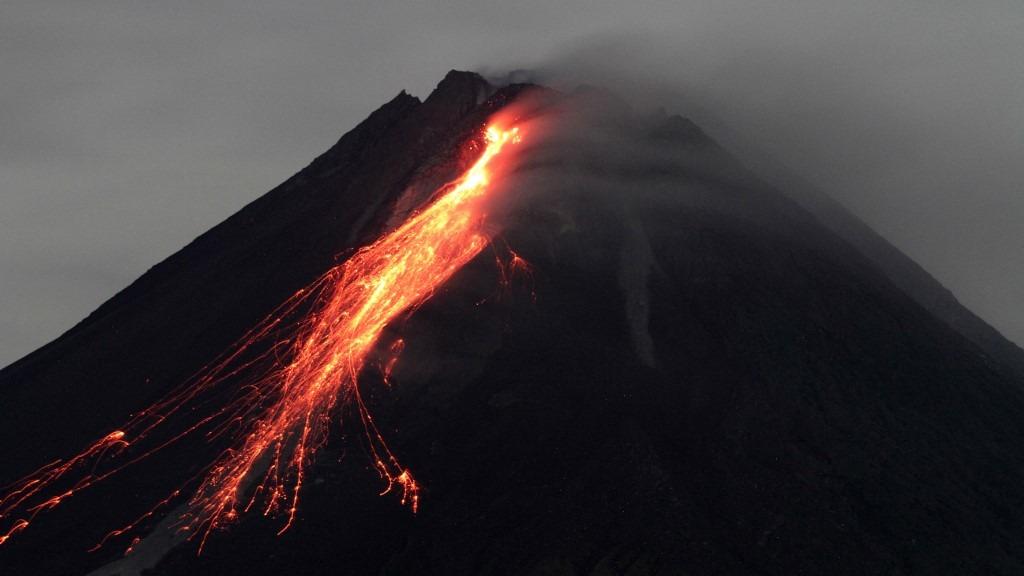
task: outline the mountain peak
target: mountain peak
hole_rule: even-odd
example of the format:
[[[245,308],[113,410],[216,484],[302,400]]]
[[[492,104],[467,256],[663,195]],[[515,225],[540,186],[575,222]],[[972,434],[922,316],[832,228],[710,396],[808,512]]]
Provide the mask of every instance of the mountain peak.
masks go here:
[[[508,197],[520,200],[495,227],[494,247],[469,262],[414,313],[386,328],[357,388],[389,444],[425,488],[424,504],[414,518],[394,497],[377,498],[382,482],[363,444],[360,415],[340,401],[331,441],[309,467],[295,524],[286,534],[260,514],[245,515],[198,558],[193,547],[177,547],[149,511],[231,444],[230,435],[192,435],[76,496],[63,506],[32,516],[32,527],[0,549],[0,565],[12,573],[71,575],[119,559],[130,534],[120,534],[98,553],[83,553],[112,529],[135,517],[141,544],[124,562],[158,561],[159,574],[406,573],[715,573],[719,574],[1020,573],[1024,568],[1024,399],[1019,381],[996,369],[963,337],[900,291],[870,260],[775,189],[741,172],[743,167],[688,119],[602,113],[629,104],[589,87],[568,95],[539,88],[537,124],[524,124],[517,171],[505,181]],[[0,462],[0,486],[82,448],[85,439],[113,437],[130,414],[160,416],[160,433],[171,437],[197,418],[238,415],[219,406],[250,389],[263,399],[264,380],[230,380],[167,419],[146,407],[176,389],[263,321],[274,317],[273,337],[254,353],[275,367],[296,357],[277,327],[279,306],[382,237],[466,170],[481,123],[534,87],[523,83],[496,88],[477,73],[452,70],[424,101],[402,91],[343,137],[315,162],[157,266],[61,338],[0,373],[0,438],[9,439]],[[102,467],[146,449],[132,437],[132,443],[98,455]],[[504,269],[505,246],[531,264],[522,277]],[[552,134],[577,111],[583,124],[543,143],[539,122]],[[157,511],[174,524],[174,503]]]
[[[424,105],[431,109],[444,109],[453,113],[464,114],[484,101],[488,96],[494,92],[494,88],[479,74],[473,72],[450,70],[424,102]]]

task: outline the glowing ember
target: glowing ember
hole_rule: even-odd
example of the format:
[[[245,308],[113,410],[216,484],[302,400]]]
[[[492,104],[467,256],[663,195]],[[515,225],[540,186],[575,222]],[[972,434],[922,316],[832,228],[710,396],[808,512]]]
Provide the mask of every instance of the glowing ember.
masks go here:
[[[357,379],[384,328],[397,317],[417,307],[488,244],[483,226],[485,215],[479,202],[488,191],[489,165],[508,143],[520,141],[517,127],[507,130],[492,125],[485,130],[485,147],[478,160],[458,180],[440,189],[429,206],[296,294],[243,337],[222,359],[155,405],[136,415],[123,429],[112,432],[72,459],[51,463],[13,485],[0,498],[0,518],[12,518],[12,524],[0,536],[0,545],[28,526],[40,512],[56,507],[63,499],[131,465],[200,428],[208,427],[207,437],[213,438],[234,429],[235,444],[205,469],[178,528],[200,538],[200,551],[210,532],[256,507],[266,516],[280,512],[287,516],[280,532],[287,530],[295,519],[308,465],[326,440],[329,420],[339,402],[351,401],[362,419],[374,464],[386,484],[383,494],[400,487],[402,503],[418,509],[419,487],[409,470],[403,467],[389,449],[362,399]],[[139,447],[139,455],[123,456],[124,462],[114,465],[107,463],[146,439],[159,424],[227,378],[242,379],[242,392],[224,407],[170,438]],[[290,314],[312,302],[312,309],[284,340],[276,338]],[[128,532],[178,495],[177,490],[155,508],[127,526],[112,532],[102,541]],[[383,371],[386,382],[404,343],[397,339]],[[289,348],[287,364],[273,363],[269,369],[258,368],[266,358],[276,357]],[[262,343],[270,345],[253,360],[245,355]],[[514,255],[512,267],[522,267],[526,263]]]

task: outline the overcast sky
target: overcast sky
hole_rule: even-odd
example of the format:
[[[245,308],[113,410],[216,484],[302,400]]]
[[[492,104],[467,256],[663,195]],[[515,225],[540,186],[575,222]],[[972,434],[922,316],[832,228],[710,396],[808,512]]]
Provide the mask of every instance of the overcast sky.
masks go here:
[[[638,73],[685,93],[687,102],[708,111],[834,195],[943,281],[961,300],[1018,343],[1024,341],[1024,4],[1020,0],[942,1],[857,1],[521,1],[210,2],[3,0],[0,11],[0,365],[10,362],[60,334],[145,270],[302,167],[365,116],[402,89],[424,97],[448,69],[538,68],[566,72],[585,69],[599,82],[605,67],[611,84]]]

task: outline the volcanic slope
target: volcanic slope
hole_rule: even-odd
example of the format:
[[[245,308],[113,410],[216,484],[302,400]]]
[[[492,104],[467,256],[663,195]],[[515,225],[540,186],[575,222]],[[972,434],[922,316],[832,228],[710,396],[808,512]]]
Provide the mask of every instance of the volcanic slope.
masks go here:
[[[591,89],[562,95],[521,85],[496,89],[474,74],[452,72],[423,103],[403,93],[377,111],[308,167],[155,267],[62,337],[0,372],[0,437],[6,439],[0,481],[12,480],[54,457],[72,454],[160,396],[219,353],[276,305],[382,231],[404,190],[419,182],[444,183],[466,167],[460,143],[505,104],[542,92],[553,118],[538,141],[526,132],[518,170],[504,189],[523,198],[505,207],[505,233],[395,331],[407,344],[386,388],[372,370],[363,376],[369,403],[393,450],[424,486],[418,514],[385,496],[350,417],[313,468],[294,527],[277,537],[280,523],[255,515],[212,537],[201,557],[189,543],[172,550],[153,574],[875,574],[1018,574],[1024,572],[1024,382],[893,284],[878,266],[778,190],[761,182],[689,121],[676,116],[636,117],[612,98]],[[196,464],[181,450],[73,498],[0,549],[4,573],[79,574],[115,559],[124,547],[82,552],[126,516],[159,500]],[[532,264],[507,278],[494,261],[507,245]]]

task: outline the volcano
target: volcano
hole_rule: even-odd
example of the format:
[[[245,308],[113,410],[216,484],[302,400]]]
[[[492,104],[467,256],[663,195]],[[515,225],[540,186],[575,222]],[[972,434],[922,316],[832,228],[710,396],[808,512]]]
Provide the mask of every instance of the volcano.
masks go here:
[[[1024,562],[1024,353],[963,307],[922,269],[822,193],[793,178],[765,180],[686,118],[636,113],[615,97],[592,87],[564,93],[526,83],[496,87],[477,74],[451,71],[423,102],[403,92],[368,117],[310,165],[153,268],[56,340],[0,371],[0,484],[16,487],[26,474],[99,446],[71,469],[65,485],[21,528],[26,509],[0,517],[2,574],[1021,574]],[[492,223],[472,234],[471,250],[456,250],[458,262],[379,321],[351,371],[358,402],[321,405],[302,414],[324,420],[314,455],[303,452],[306,435],[286,436],[276,449],[295,455],[288,482],[261,484],[278,462],[264,443],[234,477],[239,498],[281,488],[253,513],[214,515],[202,547],[181,530],[191,516],[190,495],[226,485],[233,457],[261,439],[251,411],[229,412],[217,433],[190,428],[267,383],[246,375],[265,358],[286,371],[307,361],[337,366],[321,347],[303,357],[303,343],[330,343],[336,325],[246,339],[269,319],[328,319],[330,297],[304,299],[335,270],[350,271],[450,191],[469,181],[495,188],[486,209]],[[162,418],[147,440],[160,450],[138,448],[126,423],[142,418],[211,366],[225,366],[213,387]],[[523,129],[502,174],[466,179],[487,153],[481,133],[498,118]],[[74,480],[108,468],[119,472],[86,487]],[[379,261],[400,261],[405,248],[396,244]],[[451,251],[433,236],[425,254]],[[325,383],[349,377],[328,370]]]

